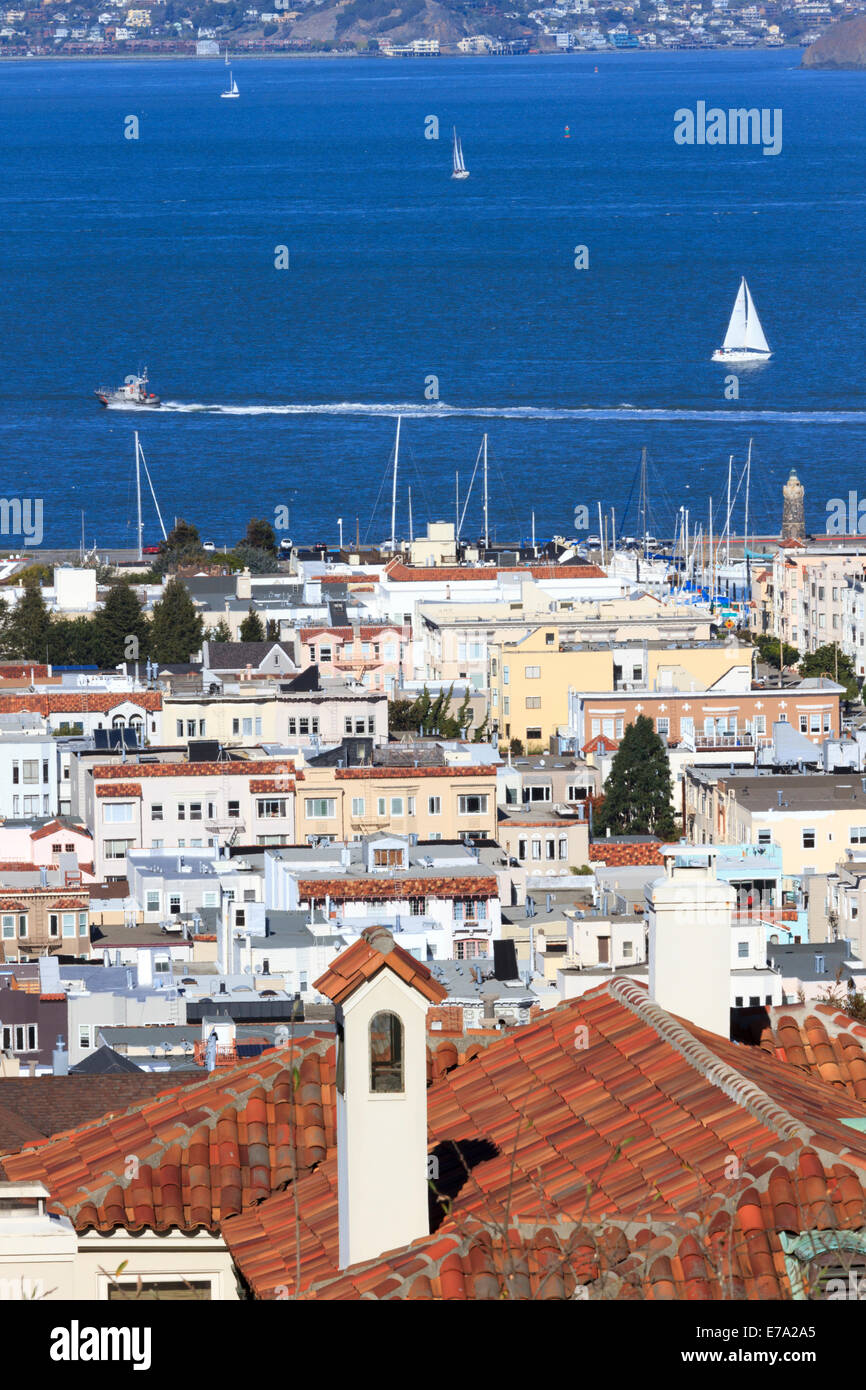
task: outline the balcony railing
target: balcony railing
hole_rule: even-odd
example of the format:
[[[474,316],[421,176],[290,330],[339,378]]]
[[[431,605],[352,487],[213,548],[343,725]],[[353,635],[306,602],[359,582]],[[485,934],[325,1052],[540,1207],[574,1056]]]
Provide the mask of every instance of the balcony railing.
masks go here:
[[[693,738],[696,749],[742,748],[748,749],[755,747],[755,738],[751,732],[740,731],[720,732],[711,733],[695,733]]]

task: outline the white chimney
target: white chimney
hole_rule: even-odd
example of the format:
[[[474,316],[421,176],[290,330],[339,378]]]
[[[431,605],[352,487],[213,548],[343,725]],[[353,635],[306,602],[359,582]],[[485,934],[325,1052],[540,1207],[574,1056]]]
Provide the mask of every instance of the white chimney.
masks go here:
[[[370,928],[362,934],[366,944],[382,957],[382,966],[367,980],[356,975],[351,983],[330,971],[314,985],[335,1002],[338,1032],[337,1105],[339,1264],[341,1268],[374,1258],[388,1250],[400,1248],[429,1233],[426,1050],[426,1015],[429,1004],[445,998],[445,990],[426,972],[407,984],[388,963],[393,952],[404,954],[385,928]]]
[[[142,947],[137,950],[137,988],[151,988],[153,984],[153,972],[151,952],[149,948]]]
[[[728,1038],[730,1027],[731,988],[730,984],[732,919],[736,898],[734,888],[717,878],[714,852],[702,846],[702,861],[695,862],[695,851],[684,846],[678,855],[676,845],[664,850],[665,875],[647,887],[647,899],[649,930],[649,994],[662,1008],[713,1033]]]

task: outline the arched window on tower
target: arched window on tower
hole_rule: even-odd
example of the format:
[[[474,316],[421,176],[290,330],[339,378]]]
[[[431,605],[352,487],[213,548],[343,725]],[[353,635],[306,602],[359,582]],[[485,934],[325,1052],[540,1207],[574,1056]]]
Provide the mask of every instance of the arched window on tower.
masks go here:
[[[404,1035],[403,1024],[397,1015],[383,1010],[374,1015],[370,1023],[370,1090],[375,1093],[396,1093],[404,1091]]]

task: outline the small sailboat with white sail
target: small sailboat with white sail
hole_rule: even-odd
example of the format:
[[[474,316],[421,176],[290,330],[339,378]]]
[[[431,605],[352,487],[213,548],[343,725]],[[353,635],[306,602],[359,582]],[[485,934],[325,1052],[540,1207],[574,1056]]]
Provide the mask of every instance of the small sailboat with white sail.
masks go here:
[[[453,171],[451,177],[454,179],[466,179],[470,176],[465,164],[462,147],[462,143],[456,132],[456,127],[453,127]]]
[[[727,363],[748,363],[765,361],[772,355],[764,333],[746,279],[742,276],[723,346],[712,354],[712,361]]]
[[[239,89],[233,77],[232,69],[230,67],[229,76],[229,82],[226,90],[220,94],[223,99],[235,99],[239,97]]]

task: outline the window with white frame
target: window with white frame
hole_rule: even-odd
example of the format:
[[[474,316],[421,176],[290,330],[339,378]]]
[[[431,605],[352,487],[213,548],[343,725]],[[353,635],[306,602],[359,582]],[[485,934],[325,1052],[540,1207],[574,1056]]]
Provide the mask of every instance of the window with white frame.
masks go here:
[[[305,798],[305,814],[307,819],[326,819],[333,818],[336,812],[336,798]]]
[[[278,798],[265,798],[257,800],[257,812],[258,818],[280,818],[285,817],[286,811],[286,800]]]
[[[437,816],[441,814],[441,798],[438,796],[430,796],[428,799],[428,814],[432,816],[435,815]]]
[[[458,815],[481,815],[487,813],[489,797],[486,795],[468,794],[458,796]]]
[[[362,817],[365,813],[365,797],[352,797],[351,808],[352,817]]]
[[[103,810],[103,820],[107,823],[131,823],[134,818],[134,802],[109,802],[105,803]]]

